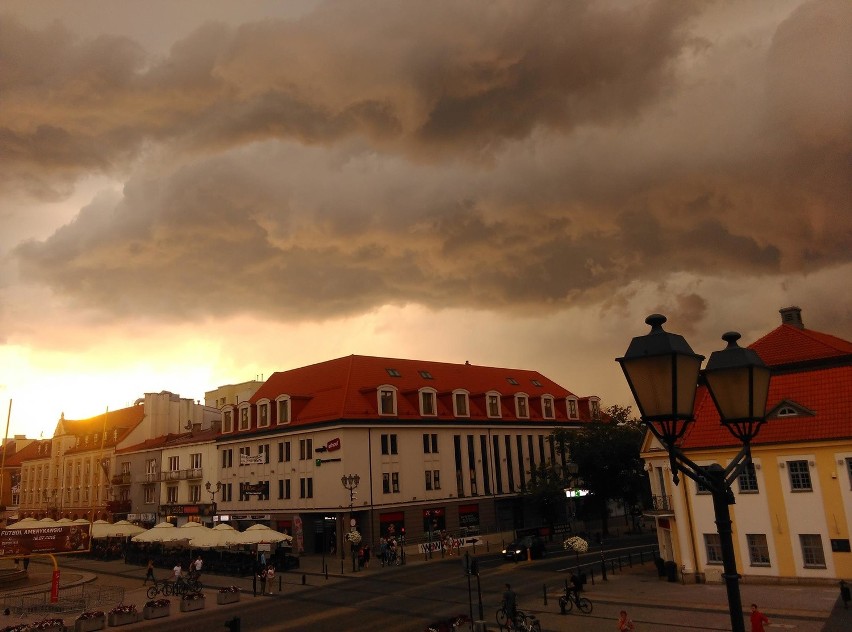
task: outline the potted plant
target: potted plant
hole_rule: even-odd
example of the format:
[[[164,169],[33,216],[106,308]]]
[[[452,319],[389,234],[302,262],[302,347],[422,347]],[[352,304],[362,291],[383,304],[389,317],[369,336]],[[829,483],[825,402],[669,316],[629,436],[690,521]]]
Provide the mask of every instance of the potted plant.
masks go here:
[[[50,619],[46,619],[30,624],[29,630],[50,631],[57,631],[64,632],[64,623],[62,619],[52,618]]]
[[[87,611],[80,614],[75,621],[74,628],[74,632],[91,632],[104,629],[106,625],[106,614],[102,611]]]
[[[240,589],[236,586],[231,585],[227,587],[223,587],[218,590],[217,597],[217,604],[220,605],[238,602],[240,601]]]
[[[0,632],[26,632],[30,629],[28,624],[16,624],[18,625],[13,625],[2,628]]]
[[[203,593],[199,591],[195,592],[187,593],[182,596],[180,603],[180,611],[185,612],[203,609],[205,606],[205,597]]]
[[[138,613],[135,604],[119,604],[110,610],[107,617],[108,625],[112,627],[134,623],[138,620]]]
[[[170,616],[170,599],[155,599],[147,602],[143,608],[143,615],[144,619],[152,619]]]

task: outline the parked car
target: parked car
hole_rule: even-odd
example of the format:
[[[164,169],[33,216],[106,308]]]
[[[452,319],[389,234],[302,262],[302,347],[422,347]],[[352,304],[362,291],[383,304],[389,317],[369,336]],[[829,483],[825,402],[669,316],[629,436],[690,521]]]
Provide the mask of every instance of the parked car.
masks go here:
[[[512,542],[504,548],[502,552],[504,559],[509,560],[524,560],[528,558],[528,554],[533,559],[537,559],[543,557],[546,553],[546,547],[543,539],[535,536],[525,536]]]

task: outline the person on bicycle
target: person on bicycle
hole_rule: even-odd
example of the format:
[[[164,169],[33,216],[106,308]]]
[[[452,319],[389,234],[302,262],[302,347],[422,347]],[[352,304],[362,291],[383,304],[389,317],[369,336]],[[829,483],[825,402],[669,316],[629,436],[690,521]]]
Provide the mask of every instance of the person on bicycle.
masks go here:
[[[572,600],[575,604],[579,603],[580,592],[582,591],[582,581],[580,577],[576,574],[572,573],[570,580],[570,584],[567,595],[566,595],[568,599]]]
[[[514,627],[514,623],[517,615],[517,597],[515,592],[511,588],[510,584],[506,582],[503,596],[502,607],[507,616],[507,627]]]

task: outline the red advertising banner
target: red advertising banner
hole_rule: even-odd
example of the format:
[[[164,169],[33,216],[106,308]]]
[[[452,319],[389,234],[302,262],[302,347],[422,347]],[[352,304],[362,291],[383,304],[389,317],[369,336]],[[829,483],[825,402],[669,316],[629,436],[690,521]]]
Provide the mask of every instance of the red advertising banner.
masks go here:
[[[32,554],[45,554],[75,552],[89,550],[90,540],[90,524],[77,524],[40,527],[12,528],[0,530],[0,556],[7,557],[20,557]]]

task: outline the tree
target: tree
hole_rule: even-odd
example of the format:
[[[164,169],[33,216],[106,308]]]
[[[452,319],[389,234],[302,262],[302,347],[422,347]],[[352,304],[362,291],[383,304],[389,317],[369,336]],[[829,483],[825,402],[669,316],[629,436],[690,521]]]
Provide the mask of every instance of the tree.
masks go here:
[[[537,466],[534,471],[530,471],[530,478],[526,485],[524,494],[531,508],[537,511],[544,523],[552,528],[555,523],[560,520],[560,511],[565,505],[565,481],[560,467],[556,467],[548,461]]]
[[[602,535],[608,535],[608,503],[612,500],[622,500],[626,507],[632,507],[640,498],[648,483],[639,454],[644,431],[640,421],[632,416],[630,407],[614,405],[605,410],[604,421],[592,422],[579,430],[557,429],[551,435],[562,463],[568,460],[578,465],[578,475],[590,494],[586,501],[586,506],[597,511],[600,517]],[[567,480],[567,473],[563,471],[563,479]]]

